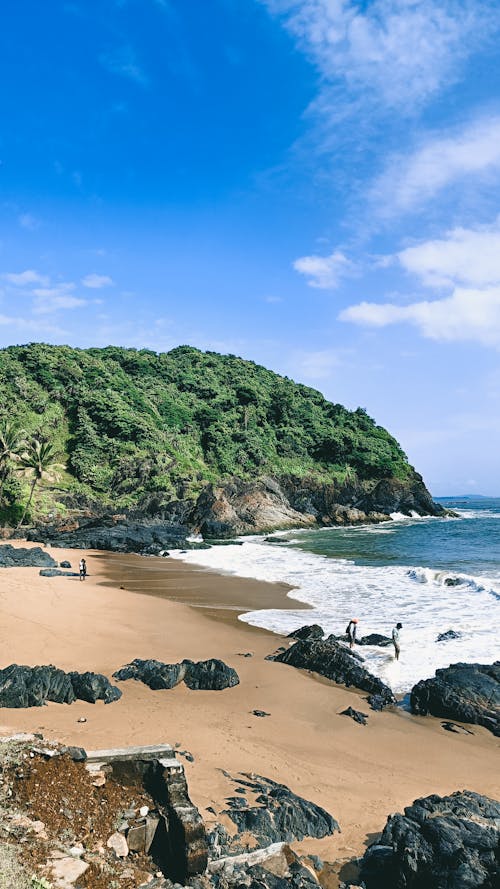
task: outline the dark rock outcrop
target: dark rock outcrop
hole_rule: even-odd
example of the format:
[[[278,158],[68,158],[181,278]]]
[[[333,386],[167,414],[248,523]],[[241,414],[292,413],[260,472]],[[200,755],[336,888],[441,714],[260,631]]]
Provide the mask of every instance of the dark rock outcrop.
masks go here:
[[[340,712],[340,715],[348,716],[349,717],[359,724],[363,725],[367,724],[368,715],[356,710],[350,706],[345,710]]]
[[[287,638],[293,638],[299,640],[307,640],[322,639],[324,636],[324,632],[320,625],[315,624],[311,625],[306,625],[299,628],[288,634]]]
[[[108,704],[121,698],[121,691],[110,684],[109,680],[100,674],[89,673],[79,674],[77,672],[67,673],[51,665],[30,667],[13,664],[0,671],[0,707],[15,708],[23,708],[44,705],[47,701],[71,704],[78,698],[92,703],[101,698]]]
[[[443,798],[435,795],[417,800],[402,813],[390,816],[379,841],[368,849],[363,858],[360,877],[367,889],[463,889],[495,889],[499,884],[500,803],[470,791],[462,791]]]
[[[55,526],[41,526],[34,529],[26,535],[29,540],[43,541],[55,547],[105,550],[115,552],[129,552],[147,555],[162,555],[170,548],[198,548],[204,544],[187,541],[190,531],[188,527],[169,523],[164,521],[156,521],[145,519],[141,521],[127,520],[123,518],[116,520],[110,517],[105,517],[81,523],[73,530],[63,530]],[[57,566],[56,562],[52,561],[50,565]]]
[[[254,774],[244,776],[249,780],[238,780],[239,785],[256,794],[256,802],[260,805],[233,806],[224,811],[236,825],[239,834],[248,832],[254,836],[260,846],[266,846],[275,842],[290,842],[308,837],[320,838],[341,830],[337,821],[321,807],[296,795],[286,786]]]
[[[16,548],[9,544],[0,545],[0,567],[26,567],[57,568],[58,563],[45,551],[41,547],[25,548]]]
[[[239,685],[239,678],[237,672],[222,661],[218,659],[209,659],[209,660],[197,662],[183,661],[186,666],[186,673],[184,679],[185,684],[191,689],[196,690],[221,690]]]
[[[441,642],[461,638],[461,633],[451,629],[447,631],[439,634],[436,640],[437,642]]]
[[[373,633],[362,637],[358,640],[356,640],[358,645],[365,646],[372,646],[385,647],[390,646],[392,642],[391,638],[377,633]]]
[[[177,664],[166,664],[152,659],[146,660],[136,659],[114,673],[112,677],[120,680],[135,679],[143,682],[153,690],[166,689],[171,689],[182,681],[192,690],[221,690],[239,685],[239,678],[236,670],[218,659],[211,659],[204,661],[196,662],[186,659]]]
[[[65,576],[72,577],[79,577],[79,574],[75,572],[66,571],[55,568],[47,568],[43,569],[40,569],[39,574],[40,576],[47,577]]]
[[[117,687],[112,685],[104,675],[86,671],[83,675],[76,672],[70,672],[69,675],[74,692],[76,698],[90,703],[94,703],[98,700],[103,700],[105,704],[111,703],[120,699],[122,695],[121,690]]]
[[[434,678],[421,681],[413,687],[410,696],[410,705],[413,713],[424,716],[429,714],[439,717],[484,726],[500,737],[500,660],[491,665],[458,663],[436,671]]]
[[[295,667],[312,671],[321,675],[337,683],[348,687],[352,686],[381,697],[385,705],[396,703],[391,689],[366,669],[358,656],[329,636],[326,640],[306,641],[298,641],[290,648],[275,657],[275,661],[288,664]]]
[[[131,663],[121,668],[113,674],[113,678],[122,681],[130,679],[141,681],[153,690],[170,689],[174,687],[181,682],[185,675],[186,669],[184,663],[176,664],[168,664],[152,659],[144,660],[138,659],[134,659]]]

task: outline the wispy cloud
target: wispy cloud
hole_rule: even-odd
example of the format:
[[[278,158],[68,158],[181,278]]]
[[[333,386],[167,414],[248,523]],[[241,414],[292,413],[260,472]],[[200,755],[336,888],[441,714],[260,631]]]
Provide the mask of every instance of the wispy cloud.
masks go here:
[[[30,213],[23,213],[19,215],[18,220],[21,227],[29,231],[33,231],[37,229],[40,225],[40,221]]]
[[[329,349],[324,350],[317,350],[296,352],[292,357],[293,374],[299,378],[316,380],[329,378],[335,368],[339,367],[343,362],[342,357],[337,350]]]
[[[341,278],[346,275],[352,274],[355,269],[354,264],[341,251],[337,250],[328,256],[314,255],[301,257],[294,261],[293,266],[295,270],[307,277],[309,286],[321,289],[333,289],[339,286]]]
[[[33,332],[39,336],[41,333],[56,336],[67,336],[67,331],[55,325],[37,319],[11,316],[0,314],[0,326],[4,327],[17,328],[21,331],[28,331]]]
[[[323,81],[322,94],[323,99],[329,86],[342,80],[354,93],[367,95],[389,107],[396,107],[406,113],[412,113],[415,103],[422,103],[455,80],[462,60],[472,53],[499,25],[497,4],[487,1],[480,4],[472,0],[375,0],[367,3],[351,0],[261,0],[273,14],[281,17],[286,27],[319,70]]]
[[[47,314],[63,310],[80,308],[87,304],[87,300],[74,296],[69,293],[53,293],[50,296],[48,290],[47,295],[37,297],[34,302],[32,311],[36,314]]]
[[[391,159],[384,173],[374,184],[371,195],[372,201],[383,215],[390,215],[413,210],[432,200],[445,189],[471,177],[484,178],[500,172],[500,115],[477,118],[445,134],[428,134],[417,149],[409,155],[396,156]]]
[[[49,278],[32,269],[28,269],[20,273],[4,273],[1,277],[9,283],[20,287],[24,287],[31,284],[39,284],[45,286],[47,286],[49,282]]]
[[[114,282],[112,278],[108,276],[92,273],[84,277],[81,282],[84,287],[92,289],[100,289],[106,287],[113,286]]]
[[[111,51],[100,54],[99,59],[102,66],[112,73],[129,79],[142,86],[147,86],[149,83],[149,79],[137,60],[136,54],[134,50],[131,46],[122,46]]]

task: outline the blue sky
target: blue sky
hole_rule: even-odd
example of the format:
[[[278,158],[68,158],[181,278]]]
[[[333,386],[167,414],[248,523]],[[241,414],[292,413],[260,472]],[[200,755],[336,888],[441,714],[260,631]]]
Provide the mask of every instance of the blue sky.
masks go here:
[[[500,97],[500,6],[487,0],[371,0],[54,0],[50,5],[24,0],[5,10],[0,46],[3,89],[0,104],[0,345],[38,341],[84,346],[113,344],[167,350],[181,343],[242,355],[323,391],[327,397],[353,407],[360,405],[396,435],[434,493],[500,493]]]

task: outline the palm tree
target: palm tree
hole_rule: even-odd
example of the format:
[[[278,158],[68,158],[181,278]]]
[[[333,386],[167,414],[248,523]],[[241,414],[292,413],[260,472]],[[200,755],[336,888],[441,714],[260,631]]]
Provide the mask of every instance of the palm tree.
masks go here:
[[[35,488],[38,482],[44,478],[44,476],[55,470],[58,465],[56,462],[57,452],[50,443],[42,442],[37,439],[34,439],[27,443],[25,451],[20,458],[20,468],[34,472],[28,500],[24,508],[21,518],[16,527],[17,531],[22,524],[31,504]]]
[[[19,459],[20,452],[24,445],[24,431],[14,424],[8,421],[4,421],[0,426],[0,498],[7,477],[9,466],[9,461],[14,459]]]

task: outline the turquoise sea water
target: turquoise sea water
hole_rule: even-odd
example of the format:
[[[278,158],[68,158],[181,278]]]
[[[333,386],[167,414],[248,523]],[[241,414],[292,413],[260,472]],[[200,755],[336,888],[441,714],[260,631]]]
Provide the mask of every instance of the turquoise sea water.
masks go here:
[[[498,635],[500,608],[500,499],[487,498],[474,500],[443,500],[439,502],[457,511],[457,517],[444,519],[394,516],[392,522],[379,525],[282,532],[266,537],[242,538],[243,545],[227,546],[182,554],[183,559],[237,575],[265,580],[284,581],[295,587],[290,594],[290,610],[262,610],[243,615],[242,620],[285,634],[305,623],[320,623],[327,632],[342,633],[351,616],[359,619],[359,635],[378,632],[390,635],[393,624],[403,622],[401,661],[395,663],[391,649],[365,648],[361,650],[369,668],[382,677],[396,692],[406,692],[417,680],[433,675],[436,668],[460,661],[491,662],[499,657]],[[457,640],[436,642],[438,634],[453,628],[460,636]],[[311,605],[310,611],[294,610],[294,598]]]

